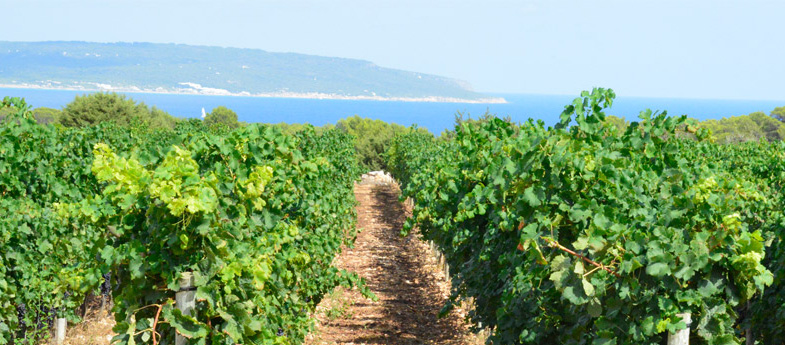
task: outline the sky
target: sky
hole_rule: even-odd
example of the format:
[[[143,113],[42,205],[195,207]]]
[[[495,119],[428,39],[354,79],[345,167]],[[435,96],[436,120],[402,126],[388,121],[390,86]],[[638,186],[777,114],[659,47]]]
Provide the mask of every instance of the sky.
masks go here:
[[[380,66],[446,76],[469,82],[476,91],[486,92],[578,95],[579,91],[597,86],[613,88],[619,96],[730,99],[785,100],[785,27],[782,20],[785,9],[785,1],[742,0],[736,1],[712,0],[478,0],[214,0],[0,0],[4,14],[0,26],[0,40],[14,41],[72,40],[102,42],[154,42],[264,49],[275,52],[292,52],[369,60]]]

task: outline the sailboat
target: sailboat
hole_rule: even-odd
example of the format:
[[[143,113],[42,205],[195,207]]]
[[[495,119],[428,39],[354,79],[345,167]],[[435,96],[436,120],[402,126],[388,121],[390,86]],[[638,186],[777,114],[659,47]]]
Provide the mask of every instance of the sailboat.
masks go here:
[[[201,111],[202,113],[201,118],[202,116],[202,119],[206,118],[206,112],[204,108],[204,106]]]

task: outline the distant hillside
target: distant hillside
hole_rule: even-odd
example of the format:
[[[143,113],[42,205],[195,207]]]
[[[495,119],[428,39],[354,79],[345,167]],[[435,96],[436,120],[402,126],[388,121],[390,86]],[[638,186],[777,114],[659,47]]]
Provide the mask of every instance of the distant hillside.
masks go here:
[[[473,91],[462,82],[438,76],[379,67],[367,61],[289,53],[272,53],[261,50],[182,45],[177,44],[57,42],[0,42],[0,84],[16,86],[97,90],[165,92],[320,98],[374,99],[396,99],[442,101],[495,101],[484,95]]]

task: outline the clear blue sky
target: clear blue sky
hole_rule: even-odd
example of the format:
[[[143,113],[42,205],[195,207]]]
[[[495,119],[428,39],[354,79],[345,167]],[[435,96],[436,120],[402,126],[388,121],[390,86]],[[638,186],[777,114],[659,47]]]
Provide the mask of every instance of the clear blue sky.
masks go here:
[[[661,0],[515,0],[272,0],[181,0],[0,0],[4,13],[0,25],[0,40],[20,41],[73,40],[108,42],[125,41],[179,43],[238,47],[364,59],[382,66],[448,76],[470,82],[477,91],[550,94],[574,94],[593,86],[613,87],[620,96],[785,100],[785,1]]]

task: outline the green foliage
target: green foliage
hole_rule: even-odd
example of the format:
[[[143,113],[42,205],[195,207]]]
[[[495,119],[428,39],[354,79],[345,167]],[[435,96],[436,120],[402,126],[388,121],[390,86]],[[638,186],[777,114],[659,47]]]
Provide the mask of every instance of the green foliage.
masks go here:
[[[211,127],[216,126],[224,126],[228,128],[232,129],[240,127],[237,114],[230,109],[224,106],[220,106],[215,108],[209,113],[205,117],[204,121],[206,125]]]
[[[710,129],[715,139],[719,143],[736,143],[750,141],[757,141],[761,139],[772,141],[785,139],[785,123],[782,122],[761,112],[756,112],[748,115],[737,116],[718,120],[707,120],[700,123],[700,126],[705,128]]]
[[[760,195],[753,195],[758,201],[748,206],[745,213],[752,214],[758,222],[762,222],[761,231],[772,245],[765,250],[767,254],[764,260],[764,265],[775,274],[772,286],[766,289],[763,295],[750,301],[750,308],[740,308],[739,314],[746,316],[739,326],[742,330],[751,327],[756,340],[761,344],[777,344],[785,342],[785,335],[782,325],[785,320],[785,276],[780,272],[785,262],[785,245],[782,228],[785,221],[783,214],[785,199],[782,186],[785,173],[785,145],[782,141],[770,142],[749,142],[732,145],[716,145],[704,142],[700,143],[685,141],[681,149],[689,159],[701,162],[716,169],[757,184],[761,190]]]
[[[309,124],[304,124],[298,123],[290,124],[283,122],[275,124],[271,124],[271,126],[279,128],[284,134],[294,135],[308,128],[313,127],[317,134],[322,133],[329,130],[335,129],[335,125],[330,124],[322,125],[324,126],[315,127]]]
[[[476,119],[471,117],[471,114],[465,113],[458,111],[455,116],[455,120],[456,126],[460,126],[461,124],[466,123],[472,125],[483,123],[497,119],[495,115],[487,111]],[[447,129],[442,131],[439,137],[440,140],[452,140],[455,136],[455,132]],[[508,122],[512,122],[511,117],[507,116],[503,120]]]
[[[39,107],[34,109],[31,111],[36,121],[41,124],[45,124],[58,123],[62,112],[56,109],[43,107]],[[0,122],[7,116],[13,113],[13,108],[0,108]]]
[[[174,131],[149,131],[146,126],[121,127],[105,123],[96,127],[69,128],[38,125],[23,100],[7,98],[2,105],[13,109],[0,128],[0,326],[0,344],[42,341],[49,333],[48,325],[56,315],[63,315],[73,322],[79,321],[74,312],[87,293],[96,289],[104,273],[111,272],[117,286],[114,292],[115,340],[121,344],[148,343],[173,344],[175,330],[191,338],[190,343],[299,344],[310,329],[312,312],[323,296],[337,286],[360,286],[364,294],[373,297],[356,276],[331,266],[332,259],[344,244],[351,245],[355,236],[353,182],[359,171],[353,153],[353,138],[335,129],[317,134],[310,126],[292,136],[267,126],[250,126],[233,131],[207,128],[200,120],[182,122]],[[197,289],[197,310],[189,318],[174,308],[174,294],[179,288],[178,278],[182,272],[193,272]],[[17,307],[28,307],[21,324],[17,317]]]
[[[386,170],[387,168],[383,155],[393,138],[397,134],[409,131],[406,127],[397,124],[366,118],[362,118],[356,115],[337,121],[336,128],[356,137],[357,138],[356,151],[359,160],[364,169],[371,171]]]
[[[776,107],[770,114],[770,116],[780,121],[785,122],[785,106],[781,107]]]
[[[714,145],[679,139],[675,134],[681,127],[703,139],[709,132],[694,127],[685,117],[676,118],[645,111],[622,132],[604,113],[616,95],[610,90],[596,89],[566,107],[554,129],[532,121],[517,125],[498,119],[458,124],[451,140],[438,140],[413,132],[396,138],[387,157],[394,176],[402,182],[403,195],[415,199],[414,210],[404,229],[419,228],[424,238],[435,242],[449,261],[453,283],[453,301],[472,297],[476,307],[469,317],[493,330],[490,341],[502,344],[662,344],[666,333],[686,326],[675,315],[681,312],[692,312],[698,344],[739,344],[738,315],[744,301],[752,300],[775,281],[773,273],[766,266],[765,244],[781,221],[776,215],[781,206],[766,202],[767,186],[758,179],[736,174],[713,163],[711,156],[699,159],[681,149],[686,145]]]
[[[356,115],[338,121],[336,125],[326,125],[319,127],[314,127],[317,133],[335,128],[343,132],[356,137],[355,152],[360,164],[365,171],[386,170],[387,166],[383,155],[386,151],[393,137],[398,134],[408,132],[407,128],[397,124],[366,118],[362,118]],[[272,125],[281,129],[284,133],[291,134],[297,133],[310,126],[307,124],[293,124],[280,123]],[[421,132],[428,133],[426,129],[420,129]]]
[[[144,103],[138,103],[122,94],[112,93],[93,93],[77,97],[63,109],[59,122],[68,127],[81,127],[95,125],[104,122],[112,122],[120,126],[128,127],[137,124],[143,124],[156,129],[173,128],[177,120],[167,113],[154,107],[149,109]]]
[[[143,121],[146,125],[153,129],[170,129],[174,128],[179,121],[178,119],[164,111],[154,106],[150,110],[149,117],[145,118]]]
[[[0,121],[2,121],[11,114],[16,112],[15,111],[13,108],[5,107],[4,108],[0,108]]]
[[[92,146],[99,141],[123,150],[135,148],[147,157],[156,154],[150,143],[166,143],[166,133],[150,132],[123,129],[110,124],[76,129],[39,125],[29,107],[20,99],[5,98],[1,106],[11,114],[0,125],[0,235],[0,300],[0,344],[5,344],[12,339],[33,341],[49,335],[48,325],[55,316],[64,316],[73,322],[79,318],[73,313],[88,291],[95,290],[108,268],[100,261],[96,261],[97,250],[106,243],[104,231],[88,222],[62,220],[58,216],[61,204],[81,200],[100,191],[99,185],[89,169],[92,161]],[[26,308],[21,320],[17,318],[16,308]]]
[[[119,269],[122,284],[115,300],[116,338],[121,344],[143,342],[159,331],[169,343],[173,338],[172,328],[191,337],[193,342],[208,340],[213,343],[300,343],[309,330],[310,314],[322,296],[338,285],[352,286],[359,282],[357,277],[329,266],[346,238],[353,238],[355,216],[352,195],[353,177],[357,174],[355,162],[345,159],[353,145],[347,136],[333,130],[319,135],[309,128],[295,137],[284,135],[272,127],[252,125],[230,133],[226,137],[198,134],[171,148],[162,160],[145,165],[134,159],[119,156],[103,145],[97,145],[92,169],[98,179],[108,183],[102,194],[74,209],[103,208],[98,223],[115,227],[120,235],[115,246],[102,252],[102,259]],[[193,272],[197,287],[197,313],[192,317],[184,317],[171,308],[182,272]],[[152,320],[160,309],[162,317],[159,324]],[[82,213],[82,217],[93,217],[90,213]]]
[[[630,124],[630,122],[628,121],[623,117],[620,118],[612,115],[607,115],[605,121],[610,124],[616,127],[616,129],[620,132],[624,132]]]

